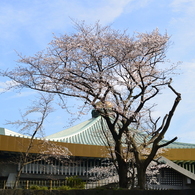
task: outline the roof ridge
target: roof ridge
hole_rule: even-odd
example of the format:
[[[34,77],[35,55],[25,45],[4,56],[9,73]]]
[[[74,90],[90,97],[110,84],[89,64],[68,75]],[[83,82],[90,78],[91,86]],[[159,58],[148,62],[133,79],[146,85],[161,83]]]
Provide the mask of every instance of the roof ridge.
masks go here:
[[[45,137],[47,139],[54,139],[56,140],[68,138],[82,133],[85,131],[86,131],[97,122],[100,120],[101,116],[97,116],[99,117],[89,119],[89,120],[83,122],[67,129],[65,129],[61,131]],[[70,131],[76,129],[75,131],[77,131],[72,133]],[[59,135],[64,133],[65,135],[63,136],[62,134],[61,136]],[[56,136],[58,135],[58,137],[53,137],[53,136],[57,135]],[[81,127],[81,128],[78,127],[82,126]],[[66,134],[69,133],[71,134]]]

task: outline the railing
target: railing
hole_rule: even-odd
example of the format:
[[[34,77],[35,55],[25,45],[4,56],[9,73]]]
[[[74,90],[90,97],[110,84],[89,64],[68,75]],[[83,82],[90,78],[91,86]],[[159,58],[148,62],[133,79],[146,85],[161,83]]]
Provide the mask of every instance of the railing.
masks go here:
[[[20,180],[18,184],[18,187],[16,188],[29,189],[31,185],[32,186],[45,186],[49,188],[47,189],[50,189],[58,187],[65,185],[66,185],[66,180]],[[14,186],[14,183],[9,183],[9,184],[5,181],[7,180],[1,180],[0,183],[0,189],[6,189],[8,185],[9,186]]]
[[[65,186],[67,185],[67,181],[65,180],[20,180],[17,188],[26,189],[30,189],[31,186],[45,186],[49,189],[55,189],[61,186]],[[118,185],[117,181],[112,181],[105,179],[101,180],[95,181],[87,181],[85,185],[85,189],[90,189],[99,187],[111,184],[112,185],[112,186],[117,187]],[[14,184],[12,183],[7,184],[6,180],[0,180],[0,189],[5,189],[9,188],[6,186],[14,186]],[[112,184],[110,183],[114,183]]]
[[[30,189],[31,186],[35,186],[46,187],[51,190],[54,189],[56,189],[61,186],[65,186],[67,185],[67,181],[65,180],[21,180],[20,182],[19,180],[18,188],[25,189]],[[119,186],[118,181],[103,179],[104,180],[92,181],[87,181],[85,185],[85,189],[92,189],[100,187],[113,188],[118,188]],[[170,188],[170,186],[153,185],[151,185],[146,188],[146,189],[151,190],[151,189],[156,190],[166,190]],[[6,186],[6,180],[0,180],[0,189],[8,189]],[[9,186],[13,186],[13,183],[10,183]],[[174,188],[171,186],[173,189],[177,189],[179,188]]]
[[[102,163],[98,160],[95,160],[91,161],[83,161],[79,163],[70,162],[66,165],[62,165],[62,164],[56,161],[53,162],[53,164],[47,164],[46,162],[42,162],[42,161],[32,163],[25,165],[22,169],[22,173],[39,174],[44,174],[63,175],[72,175],[85,176],[90,169],[95,167],[96,166],[100,166],[101,164]],[[20,169],[20,162],[18,165],[18,172]],[[90,176],[94,175],[93,173],[89,173],[91,174],[87,174]]]

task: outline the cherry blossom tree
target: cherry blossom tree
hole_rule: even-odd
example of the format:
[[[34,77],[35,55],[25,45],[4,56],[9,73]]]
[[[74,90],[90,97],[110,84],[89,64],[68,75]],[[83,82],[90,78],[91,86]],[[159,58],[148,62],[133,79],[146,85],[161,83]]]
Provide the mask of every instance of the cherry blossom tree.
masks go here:
[[[1,71],[2,75],[7,77],[16,82],[15,88],[29,88],[33,90],[42,91],[60,96],[61,103],[65,108],[68,97],[82,99],[84,107],[91,106],[104,118],[114,141],[114,151],[117,163],[117,170],[119,177],[119,186],[126,189],[128,185],[128,163],[126,160],[126,152],[129,151],[133,154],[137,168],[138,181],[138,185],[142,190],[145,185],[145,175],[146,169],[155,156],[158,149],[167,145],[177,139],[174,138],[166,143],[160,143],[169,127],[171,120],[178,105],[181,99],[181,95],[172,87],[170,77],[174,70],[174,65],[170,65],[165,55],[169,45],[169,37],[166,33],[161,35],[157,28],[150,33],[136,33],[132,36],[128,35],[127,32],[121,32],[113,29],[109,26],[101,26],[99,23],[89,26],[83,22],[75,24],[77,32],[70,34],[65,34],[59,37],[54,37],[49,46],[45,51],[38,52],[33,57],[20,56],[19,64],[15,69],[11,70]],[[152,106],[150,102],[155,102],[155,97],[160,94],[163,88],[168,88],[176,97],[168,113],[162,120],[152,117]],[[131,130],[142,131],[142,141],[140,142],[135,139],[136,132]],[[147,156],[143,155],[141,151],[150,147],[150,152]],[[97,107],[97,102],[101,102],[101,107]],[[108,102],[112,105],[108,107]]]
[[[53,95],[44,95],[40,93],[40,98],[37,98],[22,116],[22,120],[19,120],[6,123],[9,124],[19,127],[21,132],[26,135],[25,140],[26,138],[25,145],[22,140],[22,143],[18,143],[19,148],[17,149],[21,150],[20,154],[18,154],[14,159],[15,162],[12,163],[18,163],[20,164],[19,169],[16,176],[16,179],[14,183],[13,188],[16,188],[18,185],[22,171],[25,165],[35,162],[43,160],[47,162],[48,160],[49,162],[51,158],[61,160],[68,159],[70,153],[68,149],[66,148],[51,142],[42,138],[38,143],[36,137],[41,135],[44,133],[43,130],[43,125],[45,120],[49,114],[49,113],[53,111],[53,108],[51,107],[51,103],[53,100]],[[35,148],[39,151],[36,153],[32,152],[33,151],[31,150]],[[36,118],[30,116],[35,114],[39,116]]]
[[[113,162],[106,159],[102,166],[96,166],[89,170],[88,173],[90,175],[95,175],[90,177],[90,180],[94,181],[98,181],[99,184],[103,185],[114,184],[112,183],[117,183],[119,182],[119,178],[117,172],[116,167]],[[149,189],[154,187],[158,188],[157,185],[160,185],[159,180],[160,170],[163,168],[168,168],[170,167],[166,164],[158,161],[159,158],[157,158],[150,163],[146,170],[146,179],[145,188]],[[137,181],[136,172],[137,174],[136,166],[129,165],[129,172],[128,176],[129,180],[129,189],[133,189],[137,187]],[[100,181],[102,181],[103,182],[99,182]]]

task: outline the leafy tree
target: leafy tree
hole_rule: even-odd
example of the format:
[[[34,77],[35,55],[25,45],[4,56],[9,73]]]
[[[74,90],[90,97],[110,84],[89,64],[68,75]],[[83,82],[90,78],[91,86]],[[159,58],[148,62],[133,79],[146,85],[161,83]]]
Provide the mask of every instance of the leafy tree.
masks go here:
[[[177,106],[182,96],[171,86],[170,74],[175,70],[173,65],[167,67],[166,52],[169,45],[169,37],[167,34],[161,35],[157,29],[149,33],[137,33],[131,37],[125,32],[121,32],[112,29],[108,26],[103,27],[98,23],[92,26],[88,26],[83,23],[76,23],[77,32],[71,35],[65,34],[59,37],[55,37],[46,51],[39,52],[32,57],[20,56],[19,64],[15,69],[2,72],[2,75],[9,77],[18,84],[13,87],[20,88],[28,88],[53,94],[57,94],[60,98],[62,105],[65,106],[67,97],[74,97],[83,100],[83,106],[91,106],[98,111],[105,120],[114,141],[114,151],[117,162],[117,169],[119,176],[119,186],[123,188],[128,188],[128,163],[125,158],[127,151],[133,153],[137,169],[138,179],[138,185],[142,190],[145,186],[145,173],[147,167],[154,157],[159,148],[164,147],[177,139],[174,138],[166,143],[160,144],[168,128]],[[168,114],[161,120],[152,117],[152,106],[150,102],[154,102],[154,98],[160,93],[161,89],[167,87],[177,96]],[[143,132],[143,135],[141,143],[135,139],[136,132],[132,129]],[[150,148],[149,154],[143,155],[141,151]],[[124,138],[126,145],[126,150],[124,150]],[[111,106],[108,102],[112,102]]]

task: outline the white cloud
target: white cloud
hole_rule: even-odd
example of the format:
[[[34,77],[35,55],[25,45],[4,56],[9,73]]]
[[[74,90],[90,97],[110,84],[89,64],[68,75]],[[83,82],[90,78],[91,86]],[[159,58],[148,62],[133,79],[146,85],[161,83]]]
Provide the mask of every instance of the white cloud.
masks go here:
[[[11,87],[15,87],[13,86],[19,85],[14,81],[8,80],[10,81],[0,82],[0,93],[3,92],[10,91],[8,89]]]
[[[0,93],[8,92],[12,92],[12,90],[10,88],[14,87],[18,85],[15,81],[9,80],[10,81],[0,82]],[[18,98],[30,96],[38,93],[39,92],[35,91],[29,89],[27,90],[23,90],[22,92],[14,93],[14,95],[9,95],[9,99]]]
[[[171,4],[171,5],[173,9],[173,11],[180,12],[180,11],[184,12],[182,11],[186,12],[188,9],[188,11],[192,9],[195,5],[195,1],[193,0],[173,0]]]
[[[174,0],[170,5],[170,6],[172,10],[172,16],[170,20],[170,25],[174,32],[172,35],[173,41],[175,42],[177,49],[174,50],[177,51],[178,56],[186,56],[194,49],[195,39],[195,35],[194,37],[195,31],[194,25],[195,17],[195,1],[193,0]]]
[[[128,3],[129,3],[133,0],[120,0],[122,1],[114,0],[102,1],[104,0],[100,1],[99,6],[95,7],[92,8],[94,9],[89,8],[85,11],[88,11],[86,12],[83,10],[82,14],[80,16],[84,19],[91,22],[96,22],[94,21],[100,20],[102,24],[105,24],[113,22],[116,18],[120,16],[123,12]],[[85,7],[81,8],[84,9],[84,8]]]
[[[64,33],[63,31],[68,29],[71,24],[71,20],[70,18],[78,20],[86,20],[87,23],[93,23],[99,20],[103,25],[111,23],[124,12],[125,7],[133,0],[106,0],[94,1],[86,0],[82,1],[76,0],[68,1],[70,0],[61,0],[51,1],[53,0],[45,1],[47,0],[39,1],[37,0],[30,2],[22,0],[18,3],[8,3],[1,4],[0,11],[0,21],[1,29],[5,29],[1,33],[1,41],[13,41],[30,38],[32,40],[37,44],[45,46],[52,37],[52,33],[60,32]]]

